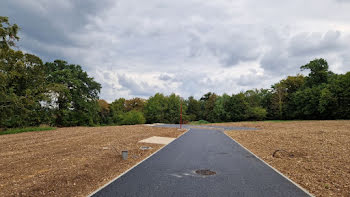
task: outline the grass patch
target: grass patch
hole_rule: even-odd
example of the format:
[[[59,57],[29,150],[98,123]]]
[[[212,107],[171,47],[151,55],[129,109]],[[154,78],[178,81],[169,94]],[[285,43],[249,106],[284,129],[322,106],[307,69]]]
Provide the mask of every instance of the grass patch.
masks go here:
[[[265,120],[263,121],[261,122],[286,122],[297,121],[295,120]]]
[[[209,124],[211,123],[205,120],[200,120],[198,121],[193,121],[189,123],[192,125],[198,125],[205,124]]]
[[[0,135],[13,134],[27,132],[42,131],[53,130],[57,129],[54,127],[29,127],[25,128],[19,128],[9,129],[4,131],[0,131]]]

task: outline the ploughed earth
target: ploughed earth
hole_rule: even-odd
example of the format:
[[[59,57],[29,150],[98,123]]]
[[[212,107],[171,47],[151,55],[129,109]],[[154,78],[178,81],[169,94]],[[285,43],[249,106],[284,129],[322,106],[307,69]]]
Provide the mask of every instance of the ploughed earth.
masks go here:
[[[94,127],[77,127],[61,128],[51,131],[30,132],[24,133],[0,136],[0,196],[85,196],[94,191],[164,146],[160,144],[137,143],[139,141],[153,136],[177,138],[186,131],[173,128],[159,128],[140,125],[134,126],[116,126]],[[128,150],[128,159],[123,161],[121,153],[122,150]]]
[[[336,121],[296,121],[274,122],[247,122],[227,123],[213,124],[223,126],[241,126],[258,128],[261,130],[243,131],[226,131],[227,134],[272,166],[316,196],[350,196],[350,120],[338,120]]]

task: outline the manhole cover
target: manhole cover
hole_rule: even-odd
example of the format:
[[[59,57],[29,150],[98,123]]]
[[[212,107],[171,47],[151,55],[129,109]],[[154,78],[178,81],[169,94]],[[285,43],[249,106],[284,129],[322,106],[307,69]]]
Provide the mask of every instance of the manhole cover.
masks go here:
[[[211,176],[209,175],[214,175],[217,173],[208,169],[199,169],[201,170],[196,170],[195,172],[200,175]]]

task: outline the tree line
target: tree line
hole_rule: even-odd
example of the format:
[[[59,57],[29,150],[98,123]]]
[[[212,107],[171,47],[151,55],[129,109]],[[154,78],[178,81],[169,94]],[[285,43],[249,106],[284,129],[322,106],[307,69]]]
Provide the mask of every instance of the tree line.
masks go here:
[[[98,98],[102,87],[78,65],[70,64],[62,60],[44,63],[39,57],[15,49],[15,43],[20,39],[17,35],[19,28],[16,24],[10,24],[7,17],[0,17],[0,128],[6,128],[36,126],[42,124],[47,124],[55,126],[79,126],[140,124],[160,122],[165,123],[180,123],[180,105],[183,105],[183,118],[185,122],[204,120],[211,122],[223,122],[253,120],[318,119],[350,119],[350,72],[343,74],[336,74],[330,71],[327,61],[321,58],[312,61],[305,65],[301,66],[301,70],[308,70],[309,74],[305,76],[299,74],[295,76],[289,76],[272,85],[270,89],[255,89],[230,95],[226,94],[220,95],[210,92],[197,99],[191,96],[185,100],[176,94],[166,95],[158,93],[146,99],[138,98],[128,99],[120,98],[110,103]]]

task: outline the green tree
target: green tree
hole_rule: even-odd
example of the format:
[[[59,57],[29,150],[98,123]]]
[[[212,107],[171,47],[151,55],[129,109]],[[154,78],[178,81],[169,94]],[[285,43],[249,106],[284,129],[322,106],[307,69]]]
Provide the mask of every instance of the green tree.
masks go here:
[[[303,66],[300,67],[302,71],[303,70],[310,70],[310,72],[307,78],[306,79],[306,85],[309,87],[311,87],[315,85],[319,85],[323,83],[327,83],[328,81],[329,75],[330,77],[333,73],[329,71],[328,72],[329,67],[327,61],[321,58],[320,59],[316,59]]]
[[[110,106],[108,102],[102,99],[101,99],[99,100],[98,101],[99,109],[100,123],[105,124],[112,124],[112,120],[110,114]]]
[[[200,100],[201,102],[202,115],[202,119],[204,119],[210,122],[214,122],[216,118],[214,113],[213,112],[215,105],[216,100],[218,96],[214,93],[208,92],[208,93],[202,96]]]
[[[248,103],[246,100],[245,95],[242,93],[238,93],[240,94],[232,95],[230,98],[229,102],[227,106],[227,110],[230,114],[231,121],[239,121],[246,120],[249,108],[249,104]]]
[[[19,39],[18,35],[19,28],[17,24],[15,24],[11,25],[9,22],[8,17],[0,16],[0,39],[1,37],[0,44],[0,50],[6,50],[10,48],[11,46],[15,46],[15,41],[18,41]]]
[[[248,112],[249,116],[248,114],[248,119],[253,120],[264,120],[266,117],[267,113],[266,109],[265,109],[261,107],[252,107],[250,108],[249,108]]]
[[[166,107],[167,107],[164,114],[164,119],[165,117],[166,122],[171,123],[179,123],[180,121],[180,106],[182,101],[181,100],[180,96],[177,95],[173,93],[167,97],[166,98],[167,103]],[[187,106],[183,105],[183,114],[186,114],[186,107]]]
[[[163,123],[167,122],[165,119],[165,112],[168,106],[167,107],[167,102],[165,97],[164,95],[160,93],[156,93],[156,94],[148,99],[146,103],[144,108],[144,112],[147,123],[158,123],[162,122]]]
[[[199,119],[201,115],[201,105],[199,101],[197,100],[192,96],[190,96],[186,101],[187,110],[187,114],[189,118],[190,121],[200,120]]]
[[[231,120],[229,111],[227,111],[230,100],[230,96],[226,94],[222,94],[224,95],[217,97],[216,102],[214,107],[213,112],[215,116],[215,122],[226,122]]]
[[[117,99],[110,104],[110,116],[112,123],[117,124],[121,124],[122,120],[120,119],[121,115],[127,111],[125,105],[125,101],[127,101],[123,98],[118,98],[120,99]]]
[[[334,118],[343,119],[350,119],[350,72],[345,73],[347,74],[335,75],[330,78],[330,81],[328,89],[331,93],[332,95],[332,99],[333,99],[337,100],[333,103],[332,102],[334,101],[328,102],[335,106],[336,109],[332,110],[335,114],[334,113]]]
[[[320,118],[323,119],[331,119],[335,117],[334,114],[335,116],[337,105],[336,107],[337,100],[331,92],[327,87],[325,87],[320,91],[320,95],[319,100],[318,110],[320,114]]]
[[[53,86],[57,84],[59,85],[52,89],[52,96],[55,101],[56,99],[54,113],[55,124],[59,126],[93,125],[98,123],[98,97],[101,87],[99,83],[95,82],[93,78],[89,77],[87,73],[78,65],[68,64],[64,61],[60,60],[55,60],[53,63],[45,63],[47,75],[47,81]]]
[[[273,94],[271,98],[272,100],[270,108],[270,110],[274,110],[274,112],[269,112],[275,114],[275,118],[282,119],[291,118],[291,114],[294,112],[293,107],[290,106],[290,95],[302,88],[304,84],[305,78],[305,77],[301,75],[296,75],[298,76],[289,76],[285,79],[283,79],[279,82],[275,84],[272,86],[273,92]]]
[[[164,96],[163,94],[158,93],[148,99],[144,108],[144,112],[146,119],[147,123],[179,123],[180,117],[180,105],[182,101],[182,100],[179,95],[174,94],[174,93],[168,96]],[[187,108],[186,105],[183,105],[183,120],[187,120],[186,112]]]
[[[292,105],[294,109],[294,111],[292,115],[293,119],[318,119],[320,118],[319,105],[319,100],[322,88],[321,86],[314,86],[316,87],[301,89],[303,90],[299,90],[292,95],[291,98]]]
[[[121,123],[123,125],[131,125],[140,124],[144,124],[146,121],[142,112],[134,110],[132,110],[120,115]]]
[[[0,127],[21,127],[38,125],[43,122],[44,117],[43,110],[40,103],[47,100],[46,92],[47,92],[45,80],[45,75],[41,59],[36,56],[29,54],[25,54],[20,51],[15,51],[11,49],[0,50]]]

